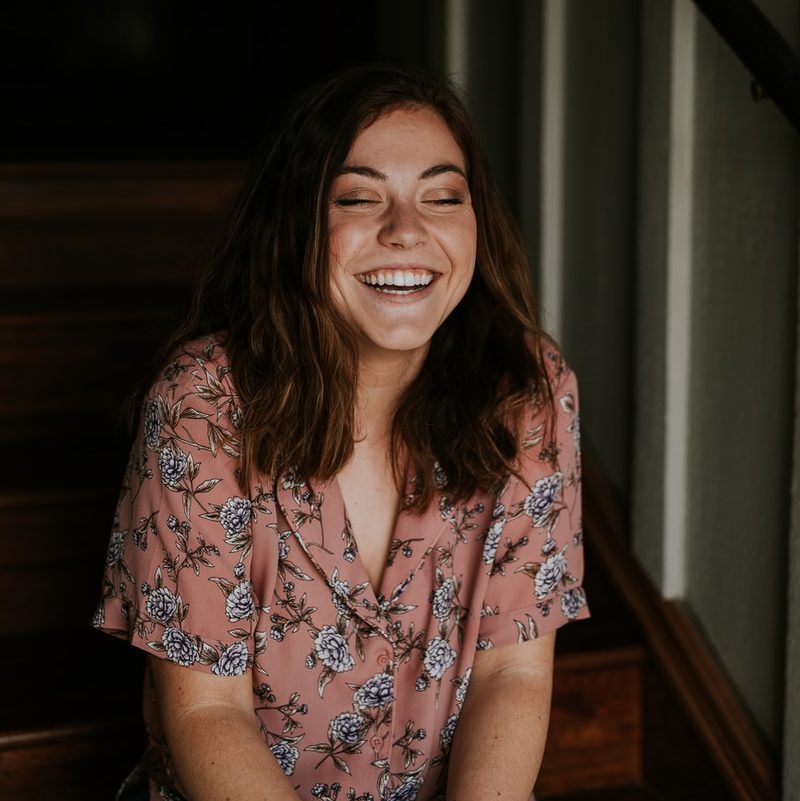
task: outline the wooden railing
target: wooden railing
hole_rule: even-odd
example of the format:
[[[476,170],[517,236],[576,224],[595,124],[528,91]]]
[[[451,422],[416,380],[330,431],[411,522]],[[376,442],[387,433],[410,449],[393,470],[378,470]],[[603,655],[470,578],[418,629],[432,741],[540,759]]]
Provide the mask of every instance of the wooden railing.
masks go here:
[[[771,98],[798,132],[800,132],[800,59],[777,30],[752,0],[693,0],[697,6],[729,45],[754,77],[754,99]]]

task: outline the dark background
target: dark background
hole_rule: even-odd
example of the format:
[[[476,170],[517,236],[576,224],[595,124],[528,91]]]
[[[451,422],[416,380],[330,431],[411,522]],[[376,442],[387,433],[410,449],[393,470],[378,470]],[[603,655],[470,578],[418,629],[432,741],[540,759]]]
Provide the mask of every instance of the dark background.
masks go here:
[[[440,67],[441,3],[418,0],[397,5],[373,0],[327,3],[118,0],[111,2],[58,2],[7,6],[0,21],[0,94],[3,110],[0,149],[0,798],[107,800],[139,756],[143,735],[139,710],[141,654],[88,626],[98,600],[107,539],[130,439],[122,412],[132,390],[151,370],[153,357],[187,305],[194,279],[207,260],[259,141],[273,129],[288,96],[314,79],[346,65],[375,60]]]
[[[0,82],[5,118],[0,137],[5,159],[246,158],[264,131],[268,131],[286,97],[321,75],[346,65],[377,60],[440,67],[439,3],[405,2],[401,6],[373,0],[321,3],[263,2],[254,1],[225,3],[146,0],[117,0],[110,2],[69,0],[65,2],[16,4],[4,12],[0,33]]]

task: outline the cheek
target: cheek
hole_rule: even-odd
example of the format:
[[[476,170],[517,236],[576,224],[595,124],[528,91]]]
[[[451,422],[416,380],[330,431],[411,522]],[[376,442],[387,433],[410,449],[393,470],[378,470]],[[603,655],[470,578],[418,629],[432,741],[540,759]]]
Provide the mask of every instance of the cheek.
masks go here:
[[[457,253],[466,278],[469,278],[474,270],[476,260],[477,248],[477,233],[474,219],[464,222],[460,229],[454,234],[454,247]]]
[[[340,223],[329,226],[329,247],[330,259],[332,266],[342,269],[347,269],[349,263],[359,252],[363,238],[358,226]]]
[[[330,266],[333,267],[339,263],[341,259],[341,242],[340,227],[329,220],[328,225],[328,255]]]

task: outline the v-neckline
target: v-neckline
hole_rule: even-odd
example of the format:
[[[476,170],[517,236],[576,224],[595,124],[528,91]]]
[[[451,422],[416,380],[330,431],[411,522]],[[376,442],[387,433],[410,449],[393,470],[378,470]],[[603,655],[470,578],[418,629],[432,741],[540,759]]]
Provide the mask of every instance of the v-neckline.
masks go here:
[[[322,511],[322,523],[324,528],[326,523],[330,525],[335,524],[328,512],[338,512],[337,506],[341,508],[341,512],[337,516],[344,524],[349,531],[350,536],[355,544],[355,556],[351,563],[351,572],[363,574],[357,583],[359,584],[366,580],[373,597],[379,602],[384,596],[382,591],[387,571],[387,564],[388,558],[402,512],[402,503],[399,504],[391,526],[389,537],[378,580],[374,585],[371,579],[362,554],[363,541],[358,538],[347,509],[347,505],[338,476],[334,476],[326,486],[326,504],[334,499],[335,505],[326,509],[324,505]]]
[[[308,492],[300,492],[286,482],[276,482],[278,502],[294,535],[317,569],[336,595],[364,620],[382,628],[377,619],[387,620],[386,613],[398,599],[432,551],[448,524],[439,514],[436,500],[418,516],[401,504],[395,520],[389,547],[378,586],[372,585],[358,549],[358,544],[346,519],[344,500],[337,479],[324,482],[316,481],[303,484]]]
[[[328,485],[328,491],[338,493],[338,499],[341,504],[343,520],[356,544],[356,558],[360,567],[367,579],[374,596],[379,600],[382,596],[382,589],[388,565],[389,557],[392,551],[392,544],[395,540],[399,524],[404,512],[402,494],[397,500],[395,513],[390,528],[389,536],[384,552],[378,580],[374,585],[370,577],[362,553],[363,540],[360,540],[353,526],[352,520],[348,512],[346,502],[339,477],[335,476]]]

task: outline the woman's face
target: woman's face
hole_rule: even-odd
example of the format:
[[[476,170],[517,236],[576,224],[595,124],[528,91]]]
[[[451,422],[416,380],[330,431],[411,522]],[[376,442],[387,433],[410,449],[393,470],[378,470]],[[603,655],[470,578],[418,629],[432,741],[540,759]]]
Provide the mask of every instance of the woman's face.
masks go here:
[[[476,222],[467,181],[464,156],[442,118],[427,106],[389,110],[359,134],[331,187],[329,213],[330,276],[334,301],[357,332],[361,363],[404,354],[424,356],[432,335],[465,294],[473,275],[476,255]]]

